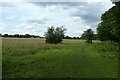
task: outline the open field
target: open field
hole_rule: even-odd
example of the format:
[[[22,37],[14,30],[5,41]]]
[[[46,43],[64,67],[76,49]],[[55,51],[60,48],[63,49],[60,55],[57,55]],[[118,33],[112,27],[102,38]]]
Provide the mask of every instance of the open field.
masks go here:
[[[63,43],[55,45],[56,44],[46,44],[44,41],[44,39],[29,39],[7,38],[3,38],[2,44],[2,48],[3,70],[3,78],[68,78],[66,77],[73,78],[117,78],[118,76],[118,66],[117,49],[116,44],[111,44],[110,42],[106,42],[94,41],[94,44],[88,44],[83,40],[63,40]]]

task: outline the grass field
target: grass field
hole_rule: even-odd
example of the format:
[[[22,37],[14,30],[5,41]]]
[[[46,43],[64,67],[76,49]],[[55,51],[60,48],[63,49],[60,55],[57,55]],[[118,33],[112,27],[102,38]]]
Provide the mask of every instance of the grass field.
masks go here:
[[[56,44],[46,44],[44,41],[44,39],[29,39],[7,38],[3,38],[2,45],[3,72],[3,78],[117,78],[118,76],[118,66],[117,49],[116,44],[111,44],[110,42],[106,42],[94,41],[94,43],[92,44],[88,44],[83,40],[63,40],[63,43],[55,45]]]

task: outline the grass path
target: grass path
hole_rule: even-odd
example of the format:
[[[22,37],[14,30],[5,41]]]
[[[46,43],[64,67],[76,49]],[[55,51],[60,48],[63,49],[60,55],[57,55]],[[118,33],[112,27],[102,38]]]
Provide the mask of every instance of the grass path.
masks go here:
[[[113,78],[117,77],[118,72],[117,62],[117,58],[113,59],[109,59],[111,58],[101,56],[100,52],[98,51],[97,46],[100,45],[95,43],[93,44],[87,44],[83,42],[85,41],[75,40],[65,40],[64,39],[63,44],[53,45],[46,44],[45,45],[44,40],[37,39],[29,40],[24,39],[22,40],[20,39],[15,42],[11,38],[10,40],[6,39],[3,39],[3,77],[5,77],[10,78],[8,77],[17,78],[23,77],[26,78],[30,77],[41,78],[64,78],[68,77],[73,78]]]

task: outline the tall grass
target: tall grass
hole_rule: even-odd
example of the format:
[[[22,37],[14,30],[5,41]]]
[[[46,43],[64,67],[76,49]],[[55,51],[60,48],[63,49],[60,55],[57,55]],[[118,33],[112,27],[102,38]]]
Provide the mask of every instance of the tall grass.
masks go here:
[[[2,47],[3,53],[2,52],[3,58],[3,78],[68,78],[66,77],[73,78],[116,78],[118,74],[118,61],[116,54],[117,54],[116,50],[116,46],[111,43],[103,43],[98,41],[94,41],[94,44],[88,44],[83,40],[63,40],[63,43],[55,45],[56,44],[46,44],[44,39],[15,39],[3,38],[3,43]],[[104,54],[105,56],[105,57],[103,56]]]

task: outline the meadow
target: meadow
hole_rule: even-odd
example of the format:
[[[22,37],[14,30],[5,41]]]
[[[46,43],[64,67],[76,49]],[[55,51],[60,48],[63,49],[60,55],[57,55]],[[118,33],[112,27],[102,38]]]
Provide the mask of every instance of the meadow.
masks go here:
[[[3,78],[117,78],[118,76],[118,67],[117,48],[116,43],[108,42],[93,41],[93,44],[84,43],[86,42],[84,40],[64,39],[62,43],[58,44],[47,44],[45,43],[45,39],[34,39],[30,38],[26,39],[16,38],[3,38],[2,41],[2,66],[3,66],[2,70]]]

